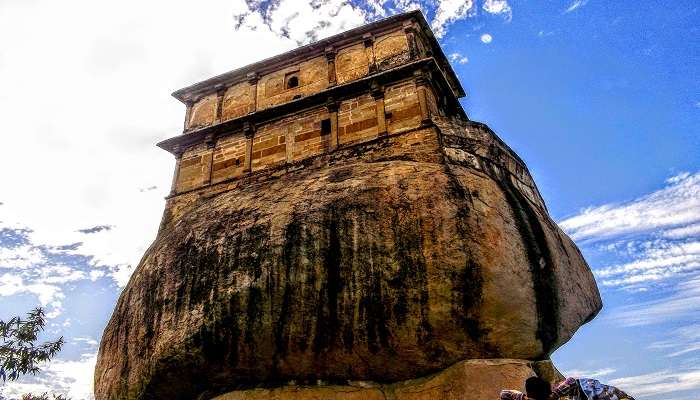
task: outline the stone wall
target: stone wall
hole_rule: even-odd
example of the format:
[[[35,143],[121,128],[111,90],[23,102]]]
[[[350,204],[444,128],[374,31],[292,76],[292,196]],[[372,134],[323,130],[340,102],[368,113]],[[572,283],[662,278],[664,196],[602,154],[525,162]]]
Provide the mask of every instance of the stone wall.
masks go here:
[[[256,172],[288,163],[298,162],[333,150],[338,147],[349,146],[375,139],[384,134],[394,134],[418,127],[422,124],[419,96],[415,80],[409,80],[391,85],[375,93],[368,93],[342,100],[336,104],[337,112],[324,105],[268,122],[251,129],[248,139],[242,131],[232,132],[209,142],[184,149],[176,174],[173,194],[188,192],[205,186],[239,178],[248,172]],[[250,85],[246,84],[227,90],[225,99],[231,97],[250,98]],[[245,111],[245,108],[236,108],[224,101],[225,116]],[[430,89],[426,89],[427,105],[434,103],[435,97]],[[245,151],[250,145],[250,155]],[[431,109],[438,111],[433,104]]]
[[[245,157],[246,139],[241,135],[233,135],[219,139],[213,152],[213,163],[211,177],[211,183],[214,184],[229,179],[238,177],[243,174],[245,166]]]
[[[387,129],[390,134],[410,127],[419,125],[421,122],[421,113],[417,91],[415,81],[411,81],[404,83],[391,86],[386,89],[384,102],[387,119]]]
[[[179,164],[179,168],[176,172],[176,182],[175,186],[177,192],[185,192],[202,186],[208,183],[211,160],[209,156],[211,152],[208,148],[206,144],[200,144],[188,150],[183,156]]]
[[[375,100],[369,94],[350,99],[342,102],[340,108],[338,115],[339,129],[339,144],[350,144],[372,139],[376,137],[378,133],[377,124],[377,113]]]

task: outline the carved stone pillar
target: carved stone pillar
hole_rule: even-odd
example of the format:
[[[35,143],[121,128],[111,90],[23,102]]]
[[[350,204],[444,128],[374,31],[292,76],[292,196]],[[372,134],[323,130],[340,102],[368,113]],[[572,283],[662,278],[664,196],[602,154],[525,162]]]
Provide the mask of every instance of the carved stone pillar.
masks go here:
[[[407,39],[409,51],[409,55],[410,59],[415,59],[418,53],[417,49],[416,40],[416,32],[415,21],[412,19],[403,23],[404,30]]]
[[[256,72],[252,72],[247,74],[247,78],[249,83],[251,87],[252,110],[250,110],[250,113],[256,112],[257,108],[257,84],[259,80],[259,76]]]
[[[253,141],[255,130],[255,126],[246,120],[243,127],[243,131],[246,138],[245,159],[245,164],[243,172],[248,173],[252,172],[252,157]]]
[[[177,194],[177,184],[179,176],[180,170],[181,161],[183,153],[183,150],[179,147],[174,147],[172,151],[176,159],[175,168],[171,185],[171,189],[169,195],[169,196],[173,196]]]
[[[386,116],[384,100],[384,87],[374,82],[371,86],[370,90],[375,102],[377,122],[378,131],[378,135],[382,136],[387,134]]]
[[[368,70],[370,74],[376,72],[377,68],[375,56],[374,51],[374,38],[371,33],[363,34],[363,39],[365,48],[365,52],[368,60]]]
[[[211,185],[212,174],[213,168],[214,154],[216,142],[216,138],[213,134],[209,134],[205,139],[205,142],[207,146],[208,152],[206,155],[206,161],[205,159],[207,171],[208,170],[204,179],[203,180],[203,186]]]
[[[215,119],[215,123],[219,123],[223,122],[222,120],[223,110],[224,94],[225,96],[226,88],[224,87],[219,87],[217,91],[216,115]]]
[[[426,92],[429,79],[428,73],[424,71],[415,71],[414,75],[416,86],[421,115],[421,123],[425,124],[430,121],[430,115],[427,100],[427,94]]]
[[[183,132],[188,130],[190,120],[194,103],[194,101],[190,100],[185,101],[186,107],[186,111],[185,118],[183,126]]]
[[[328,47],[325,49],[325,53],[328,63],[328,75],[329,87],[337,85],[336,69],[335,62],[336,52],[333,47]]]
[[[326,105],[329,112],[329,116],[331,128],[330,137],[329,151],[333,151],[337,149],[339,144],[338,131],[338,115],[339,103],[332,98],[328,98]]]

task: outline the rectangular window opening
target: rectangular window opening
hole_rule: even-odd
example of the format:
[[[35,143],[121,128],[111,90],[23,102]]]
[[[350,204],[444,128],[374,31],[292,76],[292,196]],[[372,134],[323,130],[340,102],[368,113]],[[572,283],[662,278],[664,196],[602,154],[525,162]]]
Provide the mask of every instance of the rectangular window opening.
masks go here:
[[[331,122],[329,118],[327,118],[321,121],[321,134],[323,135],[330,134],[331,132]]]

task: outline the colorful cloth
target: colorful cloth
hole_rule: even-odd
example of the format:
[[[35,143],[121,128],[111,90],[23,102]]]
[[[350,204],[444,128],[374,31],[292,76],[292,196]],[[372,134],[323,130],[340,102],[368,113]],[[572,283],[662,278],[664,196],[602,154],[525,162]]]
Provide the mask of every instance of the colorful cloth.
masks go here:
[[[617,388],[603,384],[598,380],[587,378],[572,378],[570,377],[553,388],[553,398],[556,399],[566,396],[573,400],[634,400],[633,398]]]
[[[552,395],[550,399],[555,400],[563,397],[567,397],[571,400],[634,400],[633,398],[617,388],[603,384],[597,380],[586,378],[570,378],[556,385],[552,390]],[[523,393],[513,390],[502,390],[500,394],[500,400],[528,400],[527,396]]]
[[[500,400],[527,400],[527,398],[524,393],[518,392],[520,391],[510,390],[502,390],[500,393]]]

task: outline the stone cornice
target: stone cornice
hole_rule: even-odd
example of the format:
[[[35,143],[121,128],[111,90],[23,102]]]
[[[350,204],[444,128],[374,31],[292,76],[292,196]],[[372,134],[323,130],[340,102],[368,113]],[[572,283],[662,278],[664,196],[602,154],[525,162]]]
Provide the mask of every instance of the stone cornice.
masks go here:
[[[318,41],[272,57],[214,77],[175,91],[172,95],[183,103],[191,102],[202,96],[226,87],[249,80],[249,74],[256,74],[260,76],[313,57],[328,55],[327,49],[333,49],[333,51],[353,42],[364,40],[366,34],[374,34],[393,29],[401,29],[406,21],[412,19],[420,26],[422,35],[427,38],[432,49],[432,56],[439,60],[438,64],[448,77],[449,87],[453,90],[456,97],[465,97],[465,92],[425,18],[420,11],[416,10],[405,13],[395,15]]]
[[[415,78],[415,72],[420,70],[419,74],[431,73],[431,78],[428,82],[437,93],[442,93],[447,101],[448,111],[454,113],[467,120],[467,116],[452,91],[446,78],[434,58],[427,58],[396,67],[377,74],[326,89],[320,92],[295,100],[255,112],[241,117],[203,128],[159,142],[157,146],[172,153],[177,149],[183,149],[204,142],[208,138],[222,136],[242,131],[245,125],[251,126],[272,121],[308,109],[326,105],[330,99],[338,101],[364,93],[371,93],[373,89],[403,80]]]

